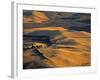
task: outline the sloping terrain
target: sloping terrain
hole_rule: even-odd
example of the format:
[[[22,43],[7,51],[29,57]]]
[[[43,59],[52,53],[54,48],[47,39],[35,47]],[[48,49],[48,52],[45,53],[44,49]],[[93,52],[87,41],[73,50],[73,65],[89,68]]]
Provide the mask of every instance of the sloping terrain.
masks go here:
[[[33,61],[34,63],[34,61],[38,63],[40,67],[41,65],[45,68],[46,67],[62,67],[77,66],[85,66],[90,65],[90,33],[81,31],[74,31],[76,32],[68,31],[58,30],[60,34],[61,35],[55,35],[53,39],[55,42],[55,44],[51,44],[53,45],[48,47],[43,48],[43,47],[41,48],[37,48],[37,49],[44,58],[43,59],[39,59],[42,57],[38,55],[39,56],[35,56],[31,54],[35,52],[33,50],[33,52],[29,50],[30,52],[26,53],[29,54],[29,53],[33,56],[28,55],[27,56],[25,52],[24,55],[24,57],[25,55],[24,60],[26,64],[28,59],[28,62]],[[35,32],[35,30],[37,31],[37,29],[35,29],[34,28],[33,32]],[[39,29],[38,31],[43,31]],[[47,30],[49,31],[49,27]],[[50,36],[49,34],[46,35]],[[27,52],[28,50],[24,51]],[[53,46],[54,45],[56,46]],[[37,59],[34,59],[35,58]]]

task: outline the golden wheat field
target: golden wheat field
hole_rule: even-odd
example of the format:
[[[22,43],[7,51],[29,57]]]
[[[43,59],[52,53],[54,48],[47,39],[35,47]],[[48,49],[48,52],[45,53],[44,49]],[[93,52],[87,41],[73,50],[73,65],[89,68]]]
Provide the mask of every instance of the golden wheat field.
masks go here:
[[[68,13],[64,14],[66,13],[60,14],[59,12],[59,17],[57,13],[56,14],[54,13],[56,17],[55,18],[51,17],[49,17],[50,13],[47,15],[45,14],[48,14],[40,11],[32,11],[30,15],[28,13],[28,11],[26,11],[23,17],[23,25],[24,23],[23,30],[23,47],[24,45],[23,52],[23,68],[26,69],[46,68],[52,68],[69,67],[86,66],[90,66],[91,64],[91,54],[90,50],[91,44],[91,33],[87,31],[83,30],[73,30],[69,29],[68,25],[63,23],[64,22],[63,20],[61,24],[63,25],[58,25],[61,21],[59,22],[55,22],[55,23],[52,21],[59,20],[57,19],[62,19],[62,17],[71,16],[75,14]],[[82,20],[89,19],[89,16],[83,14],[79,14],[81,15],[79,19]],[[76,17],[75,19],[71,18],[72,23],[74,23],[76,21]],[[69,17],[67,20],[67,24],[68,22]],[[56,23],[57,23],[57,25],[55,24]],[[27,13],[28,15],[26,15]]]

